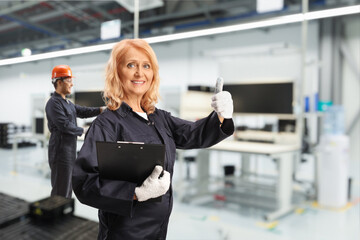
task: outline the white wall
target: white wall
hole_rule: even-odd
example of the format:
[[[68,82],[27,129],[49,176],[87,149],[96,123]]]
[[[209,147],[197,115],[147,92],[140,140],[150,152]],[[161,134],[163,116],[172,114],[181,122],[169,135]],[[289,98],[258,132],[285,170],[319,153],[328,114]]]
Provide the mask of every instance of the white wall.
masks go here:
[[[160,64],[160,71],[163,82],[162,84],[179,84],[179,82],[193,84],[214,85],[216,78],[219,74],[224,76],[225,81],[232,82],[242,78],[251,79],[255,78],[276,77],[298,78],[300,74],[301,24],[292,24],[273,28],[266,30],[256,30],[237,32],[215,36],[199,38],[153,45],[154,50],[157,54]],[[226,52],[241,48],[246,49],[251,48],[255,49],[260,47],[277,45],[288,43],[290,47],[288,51],[284,50],[278,55],[265,54],[260,55],[251,53],[244,57],[240,56],[231,56],[230,60],[221,55],[220,51]],[[309,28],[308,59],[312,61],[317,60],[318,52],[318,26],[317,22],[311,22]],[[227,69],[225,65],[229,65]]]
[[[33,63],[2,67],[0,70],[0,94],[1,98],[0,105],[0,109],[2,109],[0,117],[0,122],[14,122],[20,124],[30,125],[30,122],[32,114],[32,110],[31,99],[32,95],[43,95],[46,93],[51,91],[52,86],[50,83],[49,76],[45,76],[44,72],[52,71],[48,62],[42,62],[40,63]]]

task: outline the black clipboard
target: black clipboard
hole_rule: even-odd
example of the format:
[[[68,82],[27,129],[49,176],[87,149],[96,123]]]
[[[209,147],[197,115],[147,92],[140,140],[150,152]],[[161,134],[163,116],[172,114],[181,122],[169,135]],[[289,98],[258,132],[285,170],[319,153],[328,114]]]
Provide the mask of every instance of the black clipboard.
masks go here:
[[[96,144],[99,173],[100,178],[105,179],[126,181],[136,183],[139,187],[143,182],[152,172],[156,165],[164,167],[165,151],[165,145],[161,144],[147,144],[135,142],[103,142],[97,141]],[[161,202],[161,197],[156,199]]]

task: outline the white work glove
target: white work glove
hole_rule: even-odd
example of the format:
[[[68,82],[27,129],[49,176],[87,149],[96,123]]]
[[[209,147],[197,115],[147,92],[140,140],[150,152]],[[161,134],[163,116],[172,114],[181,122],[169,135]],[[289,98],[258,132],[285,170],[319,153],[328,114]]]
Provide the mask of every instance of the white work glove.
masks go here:
[[[222,117],[226,119],[230,119],[232,118],[233,110],[233,102],[231,94],[227,91],[221,91],[213,96],[212,99],[211,105],[214,110]]]
[[[159,178],[160,175],[163,169],[162,166],[157,165],[149,177],[147,177],[140,187],[136,187],[135,189],[135,193],[138,201],[142,202],[147,200],[151,198],[155,198],[163,195],[168,191],[170,184],[170,173],[164,170],[164,172],[163,176]]]

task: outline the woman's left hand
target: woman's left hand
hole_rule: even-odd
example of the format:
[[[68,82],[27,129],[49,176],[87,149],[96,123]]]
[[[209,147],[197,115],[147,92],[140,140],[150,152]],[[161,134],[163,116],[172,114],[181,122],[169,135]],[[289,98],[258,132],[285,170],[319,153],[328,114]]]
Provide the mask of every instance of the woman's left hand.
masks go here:
[[[231,94],[227,91],[221,91],[213,96],[211,105],[214,110],[218,113],[219,117],[225,118],[226,119],[230,119],[232,118],[233,110],[233,102]]]

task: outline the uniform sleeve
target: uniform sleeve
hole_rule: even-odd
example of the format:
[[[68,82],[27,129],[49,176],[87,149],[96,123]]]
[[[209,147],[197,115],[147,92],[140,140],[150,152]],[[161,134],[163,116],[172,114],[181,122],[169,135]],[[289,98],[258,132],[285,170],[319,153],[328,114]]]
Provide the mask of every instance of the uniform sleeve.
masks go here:
[[[175,141],[176,147],[182,149],[206,148],[214,145],[223,140],[229,136],[234,133],[234,124],[232,119],[227,119],[226,127],[226,131],[220,126],[220,122],[216,113],[213,112],[207,117],[199,120],[195,122],[188,121],[172,116],[168,112],[167,119],[168,123]]]
[[[78,117],[83,118],[87,118],[96,116],[100,114],[100,108],[98,107],[88,107],[77,105],[75,104],[76,113]]]
[[[99,177],[96,147],[96,141],[116,142],[116,138],[102,126],[98,125],[95,121],[88,130],[84,143],[76,160],[75,161],[72,178],[73,190],[80,202],[87,205],[106,211],[112,212],[124,216],[133,216],[133,200],[136,184],[134,183],[122,181],[100,179]]]
[[[49,100],[46,106],[46,114],[48,119],[55,125],[58,130],[64,133],[72,135],[81,136],[83,132],[82,128],[76,126],[69,118],[65,113],[64,107],[62,105],[59,101]]]
[[[232,135],[234,133],[235,127],[233,122],[232,119],[224,119],[222,124],[221,127],[222,131],[226,134],[228,135]]]

